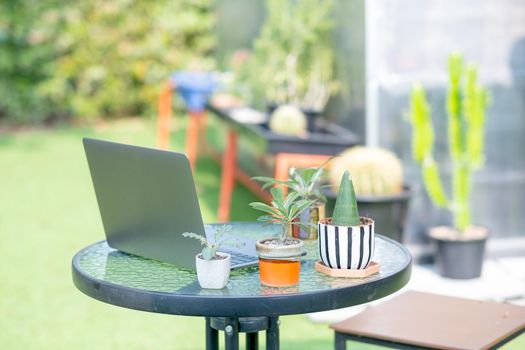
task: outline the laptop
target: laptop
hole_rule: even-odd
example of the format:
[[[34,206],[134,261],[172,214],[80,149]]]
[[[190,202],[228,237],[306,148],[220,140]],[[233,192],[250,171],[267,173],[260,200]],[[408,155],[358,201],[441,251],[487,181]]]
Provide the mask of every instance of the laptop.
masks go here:
[[[195,257],[203,248],[197,240],[183,237],[183,232],[194,232],[213,240],[214,230],[218,225],[204,225],[202,218],[189,160],[185,154],[123,144],[88,138],[84,138],[83,143],[108,245],[113,248],[124,252],[173,264],[185,268],[195,270]],[[255,242],[246,238],[234,237],[245,244],[241,247],[226,247],[220,250],[232,254],[232,268],[256,265],[258,260],[255,250]]]

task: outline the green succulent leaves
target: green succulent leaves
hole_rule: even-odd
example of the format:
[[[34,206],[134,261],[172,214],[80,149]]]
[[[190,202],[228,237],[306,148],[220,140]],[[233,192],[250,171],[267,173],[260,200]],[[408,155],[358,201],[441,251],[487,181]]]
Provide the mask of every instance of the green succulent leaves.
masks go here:
[[[195,239],[199,241],[204,247],[202,250],[201,255],[204,260],[212,260],[217,254],[217,252],[223,244],[227,243],[232,246],[239,246],[238,242],[231,238],[226,235],[232,229],[232,225],[222,225],[216,229],[213,241],[208,241],[204,235],[200,235],[192,232],[186,232],[182,233],[183,237]]]
[[[303,211],[314,203],[314,200],[304,199],[300,199],[298,193],[292,192],[287,195],[285,195],[281,187],[275,187],[270,190],[273,198],[270,205],[260,202],[253,202],[248,204],[253,208],[269,215],[264,215],[258,218],[258,221],[270,224],[275,223],[282,224],[285,228],[291,225],[305,225],[298,221],[294,221],[300,214]],[[279,239],[282,243],[286,238],[286,230],[283,230],[283,233]]]
[[[432,149],[434,140],[434,133],[430,117],[430,108],[423,85],[419,83],[414,83],[411,92],[411,101],[410,120],[413,126],[413,137],[412,135],[413,145],[412,150],[414,159],[419,162],[422,162],[427,154],[432,153]]]
[[[318,167],[299,169],[292,167],[289,171],[289,178],[285,181],[279,180],[269,177],[259,176],[251,178],[262,183],[263,183],[263,189],[265,189],[275,185],[283,185],[287,186],[289,190],[298,194],[300,199],[320,200],[325,201],[325,196],[319,191],[319,183],[324,172],[324,166],[334,158],[330,158]]]
[[[462,232],[471,224],[469,198],[471,187],[471,173],[482,166],[484,159],[484,139],[485,111],[490,99],[488,91],[478,83],[477,67],[472,64],[465,65],[461,53],[452,53],[448,59],[449,86],[447,93],[448,135],[450,157],[452,161],[452,198],[448,199],[445,193],[437,162],[433,158],[434,133],[430,115],[430,110],[423,86],[418,83],[414,84],[411,93],[411,100],[410,119],[413,129],[413,157],[421,165],[424,184],[430,198],[436,205],[449,208],[453,213],[456,228]]]
[[[332,218],[332,224],[340,226],[357,226],[360,224],[360,220],[354,188],[348,171],[345,171],[342,177]]]

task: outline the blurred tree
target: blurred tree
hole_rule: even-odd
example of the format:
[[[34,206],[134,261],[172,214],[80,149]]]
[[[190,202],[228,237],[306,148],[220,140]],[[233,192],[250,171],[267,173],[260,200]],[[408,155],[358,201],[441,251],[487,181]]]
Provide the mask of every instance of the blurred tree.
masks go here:
[[[29,0],[25,1],[13,0],[1,0],[0,5],[0,119],[7,119],[17,122],[39,121],[50,115],[52,107],[48,101],[38,88],[39,84],[50,76],[52,62],[55,54],[54,43],[57,34],[60,30],[61,22],[59,13],[56,9],[59,1],[51,0]]]
[[[1,0],[0,5],[0,112],[6,118],[21,122],[44,119],[52,114],[65,113],[77,118],[91,118],[143,114],[155,107],[159,86],[173,70],[184,68],[197,60],[200,66],[208,67],[212,65],[209,55],[214,46],[212,30],[214,23],[213,0],[153,0],[81,0],[73,2],[62,2],[55,0]]]
[[[160,0],[155,1],[143,0],[92,0],[76,2],[65,10],[65,29],[58,39],[56,45],[61,54],[56,64],[56,71],[43,87],[43,91],[57,104],[69,107],[74,116],[84,118],[106,116],[135,115],[145,113],[154,108],[160,83],[167,78],[172,70],[184,68],[194,60],[204,61],[215,44],[212,32],[214,22],[212,0],[186,0],[182,1]]]

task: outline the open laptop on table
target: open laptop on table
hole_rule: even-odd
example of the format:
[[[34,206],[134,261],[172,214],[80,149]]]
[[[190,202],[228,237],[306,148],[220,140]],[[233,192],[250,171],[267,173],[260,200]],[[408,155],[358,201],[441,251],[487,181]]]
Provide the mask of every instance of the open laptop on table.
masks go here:
[[[107,240],[109,246],[127,253],[138,255],[195,270],[195,255],[203,248],[197,240],[182,237],[183,232],[195,232],[213,240],[213,228],[217,226],[203,224],[195,187],[188,158],[181,153],[153,149],[93,139],[84,138],[83,143]],[[232,254],[232,268],[249,266],[257,263],[254,242],[237,236],[236,239],[245,240],[243,248],[227,247],[221,250]]]

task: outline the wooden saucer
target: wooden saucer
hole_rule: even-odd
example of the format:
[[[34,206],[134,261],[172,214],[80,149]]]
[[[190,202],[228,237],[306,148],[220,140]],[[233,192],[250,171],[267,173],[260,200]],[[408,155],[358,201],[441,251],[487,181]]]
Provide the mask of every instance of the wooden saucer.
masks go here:
[[[315,270],[322,273],[332,277],[358,278],[362,278],[367,277],[378,272],[380,268],[380,264],[374,261],[370,262],[367,268],[363,269],[333,269],[325,265],[320,261],[315,261]]]

